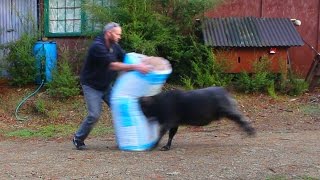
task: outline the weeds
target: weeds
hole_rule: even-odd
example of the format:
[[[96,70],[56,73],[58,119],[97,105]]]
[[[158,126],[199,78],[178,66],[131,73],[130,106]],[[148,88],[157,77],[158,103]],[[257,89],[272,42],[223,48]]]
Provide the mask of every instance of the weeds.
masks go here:
[[[271,85],[267,87],[267,91],[269,95],[273,98],[277,98],[276,90],[275,89],[275,85],[273,81],[269,84]]]
[[[300,79],[296,78],[293,74],[290,73],[289,77],[289,81],[287,81],[285,91],[287,94],[293,96],[300,95],[308,90],[309,85],[304,79]]]
[[[58,119],[60,113],[58,109],[53,109],[49,111],[47,111],[47,116],[52,119]]]
[[[194,84],[192,81],[194,81],[190,78],[186,77],[181,77],[182,84],[184,85],[184,89],[189,90],[195,89]]]
[[[35,104],[35,108],[36,112],[43,114],[46,114],[47,111],[45,101],[41,99],[37,100]]]
[[[301,109],[305,114],[310,115],[316,117],[320,117],[320,106],[319,104],[316,104],[312,105],[306,105],[301,107]]]

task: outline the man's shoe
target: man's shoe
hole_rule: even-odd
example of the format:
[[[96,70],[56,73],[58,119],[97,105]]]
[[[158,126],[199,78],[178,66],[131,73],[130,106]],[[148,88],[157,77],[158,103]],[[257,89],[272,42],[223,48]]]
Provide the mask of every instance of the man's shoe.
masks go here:
[[[74,137],[72,141],[73,141],[73,143],[77,150],[82,150],[86,149],[86,145],[85,145],[84,141],[78,140]]]

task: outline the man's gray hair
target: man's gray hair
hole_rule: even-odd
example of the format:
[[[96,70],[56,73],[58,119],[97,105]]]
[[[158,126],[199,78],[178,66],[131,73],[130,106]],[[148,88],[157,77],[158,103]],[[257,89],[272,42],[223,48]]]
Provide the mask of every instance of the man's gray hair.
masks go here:
[[[103,31],[104,33],[111,30],[112,29],[116,27],[120,27],[120,24],[113,22],[111,22],[106,25],[104,27]]]

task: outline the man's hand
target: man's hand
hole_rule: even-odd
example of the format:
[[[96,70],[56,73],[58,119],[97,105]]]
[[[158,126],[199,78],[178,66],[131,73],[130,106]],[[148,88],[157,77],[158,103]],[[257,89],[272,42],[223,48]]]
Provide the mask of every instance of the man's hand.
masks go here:
[[[144,64],[145,63],[141,63],[134,66],[137,66],[134,68],[135,70],[140,72],[144,74],[145,74],[151,71],[152,70],[152,66]]]

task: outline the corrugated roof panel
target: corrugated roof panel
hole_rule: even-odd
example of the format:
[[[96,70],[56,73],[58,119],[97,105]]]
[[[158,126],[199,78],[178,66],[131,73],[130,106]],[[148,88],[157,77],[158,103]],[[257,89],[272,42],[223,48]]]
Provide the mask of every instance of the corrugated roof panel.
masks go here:
[[[299,40],[295,38],[300,36],[299,35],[297,32],[298,31],[290,31],[292,30],[291,26],[293,26],[289,23],[282,23],[282,28],[286,30],[284,32],[283,30],[283,35],[285,36],[288,41],[288,43],[294,43],[292,42]],[[297,34],[296,36],[292,36],[292,37],[291,39],[288,33],[285,32],[291,32],[290,35],[291,33],[293,34]],[[289,19],[287,20],[291,22]]]
[[[268,19],[264,19],[264,23],[262,23],[263,27],[262,31],[264,32],[262,33],[267,33],[267,34],[266,38],[267,37],[269,41],[269,46],[278,46],[279,44],[279,40],[278,42],[279,38],[277,36],[276,29],[274,29],[278,27],[274,24],[274,21],[271,21],[271,20],[267,18]]]
[[[218,23],[218,28],[215,30],[217,31],[219,35],[221,35],[222,38],[219,40],[221,40],[223,45],[227,45],[228,41],[228,34],[224,31],[222,30],[226,28],[223,27],[225,27],[223,21],[219,19],[217,19]]]
[[[261,37],[260,33],[259,33],[257,25],[254,23],[254,19],[250,18],[248,18],[250,22],[248,29],[248,32],[251,28],[252,34],[252,46],[258,46],[258,45],[260,41],[262,45],[263,44],[265,43],[263,42],[261,42]],[[248,46],[250,45],[248,42]]]
[[[218,26],[220,26],[220,22],[218,21],[213,21],[209,22],[213,25],[212,33],[215,38],[213,42],[216,44],[220,44],[224,42],[223,38],[225,37],[225,34],[218,31],[216,30],[222,29]],[[211,29],[210,26],[207,28]]]
[[[210,26],[209,21],[205,24],[203,24],[202,28],[203,34],[202,32],[204,41],[205,44],[212,44],[213,46],[216,45],[212,42],[210,42],[214,39],[211,35],[210,37],[210,28],[207,27]]]
[[[257,31],[259,36],[259,41],[257,41],[257,47],[264,47],[268,45],[269,43],[267,36],[269,36],[265,33],[263,33],[263,24],[261,22],[263,21],[255,21],[255,24],[254,22],[256,29],[257,27]]]
[[[240,46],[243,44],[243,39],[242,41],[243,36],[241,36],[241,32],[243,29],[243,27],[238,25],[237,22],[237,20],[236,19],[232,19],[231,22],[231,27],[232,31],[233,39],[235,39],[237,45]]]
[[[205,44],[216,47],[255,47],[278,46],[300,46],[304,44],[302,39],[291,21],[287,18],[267,18],[245,17],[231,17],[227,18],[210,18],[204,20],[204,26],[203,31]],[[212,36],[207,35],[212,33]]]
[[[240,33],[239,36],[240,34],[241,44],[240,42],[240,47],[247,46],[250,42],[246,36],[250,36],[249,32],[248,34],[247,26],[246,25],[248,24],[243,24],[242,21],[236,21],[237,27]]]
[[[239,19],[240,20],[238,20],[241,25],[240,28],[243,27],[243,31],[244,29],[242,36],[246,36],[243,38],[245,43],[244,46],[244,47],[249,46],[252,44],[252,45],[256,45],[256,41],[254,37],[258,35],[257,34],[255,30],[251,25],[252,25],[252,22],[250,18],[246,18],[248,19],[244,19],[243,21]]]

